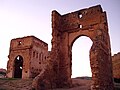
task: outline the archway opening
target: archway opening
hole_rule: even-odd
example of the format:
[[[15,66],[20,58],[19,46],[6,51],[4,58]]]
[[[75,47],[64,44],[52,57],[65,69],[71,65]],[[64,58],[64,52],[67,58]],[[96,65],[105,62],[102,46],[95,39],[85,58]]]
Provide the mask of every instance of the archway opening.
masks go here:
[[[23,64],[23,57],[19,55],[15,58],[14,62],[15,66],[14,64],[14,78],[22,78],[22,74]]]
[[[90,53],[90,49],[92,45],[93,42],[92,42],[90,38],[85,36],[82,36],[78,38],[74,41],[72,48],[72,74],[71,78],[76,78],[80,77],[87,78],[91,78],[92,75],[91,70],[90,63],[90,59],[89,55]]]

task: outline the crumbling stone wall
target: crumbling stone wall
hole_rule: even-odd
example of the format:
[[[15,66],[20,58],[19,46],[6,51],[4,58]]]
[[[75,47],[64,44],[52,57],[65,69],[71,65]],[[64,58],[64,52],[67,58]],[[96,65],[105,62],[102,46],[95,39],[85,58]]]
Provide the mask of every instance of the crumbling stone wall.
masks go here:
[[[113,85],[112,64],[111,53],[110,40],[108,30],[108,26],[107,21],[106,12],[103,11],[100,5],[92,7],[88,8],[87,8],[70,13],[64,15],[60,15],[57,11],[53,11],[52,14],[52,44],[51,59],[54,61],[53,68],[55,78],[54,82],[56,83],[56,87],[70,87],[72,84],[71,76],[72,54],[72,46],[74,42],[78,37],[82,36],[86,36],[90,38],[92,40],[93,44],[90,50],[90,62],[92,73],[92,84],[91,89],[94,90],[113,90]]]
[[[45,90],[52,89],[57,87],[57,85],[55,81],[56,79],[56,75],[54,69],[53,70],[54,65],[56,65],[54,61],[53,60],[52,58],[51,60],[51,53],[49,50],[48,54],[47,63],[45,64],[45,68],[43,68],[39,75],[36,76],[33,81],[32,85],[32,89],[35,90]]]
[[[48,53],[48,45],[44,42],[37,38],[33,36],[28,36],[26,37],[19,38],[13,39],[11,40],[10,47],[9,56],[8,56],[9,58],[7,66],[7,77],[12,78],[14,78],[15,70],[15,59],[17,56],[21,56],[23,59],[23,64],[21,68],[22,68],[22,78],[33,78],[37,76],[42,70],[44,67],[45,69],[45,64],[47,59]]]
[[[6,78],[6,69],[0,68],[0,78]]]
[[[112,57],[113,69],[113,77],[117,79],[120,79],[120,52],[118,53],[113,55]]]

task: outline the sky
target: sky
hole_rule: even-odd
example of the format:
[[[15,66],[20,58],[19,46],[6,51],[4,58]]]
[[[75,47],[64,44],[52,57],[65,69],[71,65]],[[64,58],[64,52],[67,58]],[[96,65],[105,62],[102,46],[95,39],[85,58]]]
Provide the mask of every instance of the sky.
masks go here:
[[[48,45],[50,51],[51,49],[51,40],[52,36],[51,35],[52,31],[51,24],[51,13],[53,10],[57,10],[61,15],[68,13],[85,8],[86,8],[97,5],[101,5],[103,9],[103,10],[107,12],[107,17],[108,21],[109,31],[111,43],[111,49],[112,55],[116,53],[120,52],[120,42],[119,38],[120,34],[120,8],[120,0],[0,0],[0,68],[6,68],[7,66],[8,57],[9,53],[10,41],[11,39],[21,37],[33,35],[49,44]],[[80,74],[80,72],[84,72],[80,75],[86,74],[84,75],[89,76],[91,75],[90,71],[89,54],[89,50],[92,44],[92,42],[89,38],[85,37],[80,37],[74,42],[72,50],[73,51],[72,56],[73,54],[73,66],[74,68],[72,69],[74,76],[76,76]],[[78,67],[80,66],[85,66],[83,67]],[[81,54],[85,53],[84,54],[84,55]],[[75,60],[75,64],[74,62]]]

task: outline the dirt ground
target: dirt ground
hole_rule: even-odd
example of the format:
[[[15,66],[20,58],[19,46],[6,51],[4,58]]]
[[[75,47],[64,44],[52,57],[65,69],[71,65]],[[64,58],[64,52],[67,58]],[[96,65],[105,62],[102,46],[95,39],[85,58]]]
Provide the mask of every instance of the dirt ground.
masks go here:
[[[90,90],[91,84],[91,80],[87,79],[82,79],[78,78],[80,79],[74,78],[76,79],[72,79],[73,85],[73,87],[71,88],[61,89],[63,88],[59,89],[52,89],[55,90]]]
[[[31,90],[32,79],[24,79],[26,80],[22,79],[0,79],[0,90]],[[91,80],[81,79],[73,79],[73,87],[68,89],[69,88],[65,89],[60,88],[62,89],[58,88],[60,89],[51,89],[54,90],[81,90],[79,89],[84,90],[89,90],[90,88]]]
[[[32,79],[24,79],[26,80],[22,79],[0,79],[0,90],[33,90],[31,89]],[[73,80],[72,78],[73,86],[72,88],[68,88],[64,89],[66,88],[62,89],[64,88],[54,89],[49,89],[52,90],[90,90],[91,86],[91,79],[89,78],[74,78]],[[115,83],[115,90],[120,90],[120,83]]]
[[[24,79],[26,80],[22,79],[15,79],[11,78],[13,79],[0,79],[0,90],[30,90],[31,89],[32,79]]]

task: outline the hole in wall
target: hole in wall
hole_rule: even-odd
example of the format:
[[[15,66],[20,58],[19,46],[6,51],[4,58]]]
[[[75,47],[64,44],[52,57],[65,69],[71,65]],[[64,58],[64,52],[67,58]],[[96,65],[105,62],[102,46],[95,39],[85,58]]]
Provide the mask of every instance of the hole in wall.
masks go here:
[[[79,23],[79,28],[82,29],[84,27],[80,24]]]
[[[20,66],[20,69],[22,69],[22,66]]]
[[[23,43],[20,41],[19,40],[18,45],[21,45]]]
[[[79,18],[82,18],[84,16],[81,14],[80,13]]]

